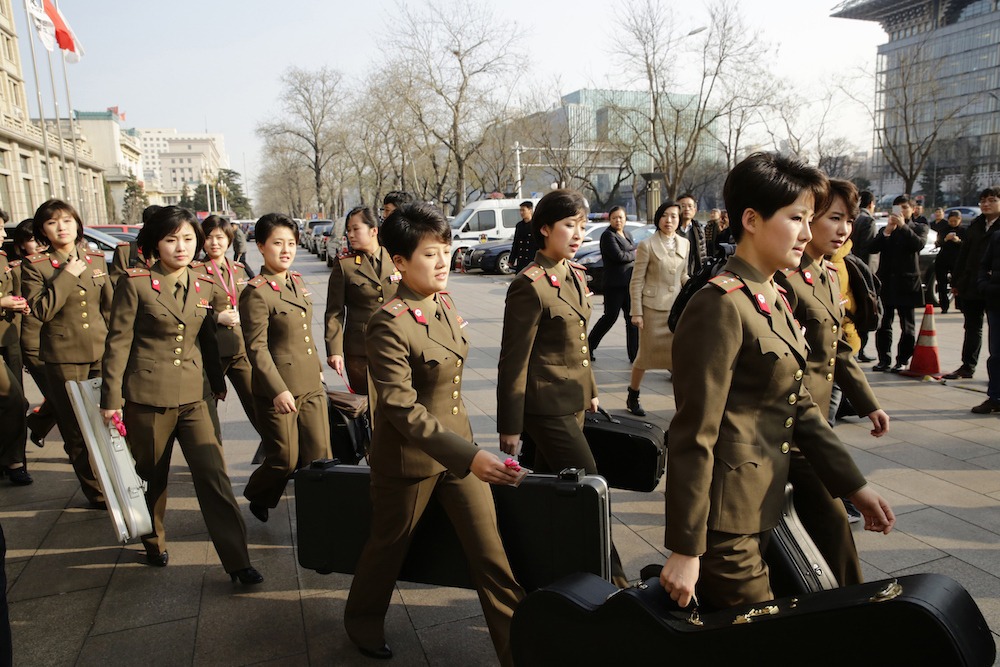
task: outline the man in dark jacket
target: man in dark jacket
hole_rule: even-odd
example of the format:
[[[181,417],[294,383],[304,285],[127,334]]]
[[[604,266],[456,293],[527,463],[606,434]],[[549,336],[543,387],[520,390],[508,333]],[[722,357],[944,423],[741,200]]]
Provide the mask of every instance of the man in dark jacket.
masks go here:
[[[860,192],[859,209],[859,214],[855,220],[851,236],[852,246],[852,252],[874,272],[877,268],[877,259],[873,260],[871,251],[871,247],[876,235],[876,225],[872,214],[875,209],[874,195],[869,191],[865,190]],[[859,361],[866,362],[873,360],[864,353],[870,336],[868,331],[858,331],[861,342],[858,357]]]
[[[695,276],[706,261],[707,252],[704,227],[694,218],[698,210],[696,201],[693,195],[686,192],[676,199],[680,209],[680,222],[677,232],[687,238],[690,244],[690,251],[688,257],[688,276]]]
[[[937,282],[937,290],[939,303],[943,314],[947,314],[950,306],[950,285],[952,281],[957,260],[966,231],[961,225],[962,219],[960,211],[954,209],[945,221],[942,209],[937,209],[934,214],[937,219],[940,210],[942,219],[934,223],[933,228],[937,235],[935,244],[940,250],[934,261],[934,270]]]
[[[531,220],[533,212],[533,204],[529,199],[519,204],[519,210],[522,220],[516,224],[515,229],[509,263],[516,274],[534,259],[537,250],[531,229]]]
[[[630,233],[625,227],[626,217],[625,210],[618,205],[609,212],[610,225],[601,235],[600,244],[604,273],[604,314],[594,325],[589,336],[591,359],[595,359],[594,353],[601,340],[614,324],[621,312],[626,322],[626,348],[630,362],[634,361],[638,350],[639,334],[638,327],[632,323],[629,315],[631,311],[629,287],[636,255],[636,245]]]
[[[883,304],[884,314],[882,322],[876,333],[877,365],[873,367],[874,371],[899,373],[909,362],[915,346],[915,309],[924,305],[923,291],[918,260],[920,252],[926,244],[928,233],[928,226],[912,221],[913,209],[909,198],[904,195],[896,198],[893,203],[894,210],[885,229],[877,235],[872,245],[872,252],[880,253],[878,275],[882,283],[881,299]],[[896,355],[896,364],[891,367],[892,327],[895,313],[899,315],[901,332]]]
[[[977,287],[985,302],[985,310],[988,323],[988,346],[989,356],[987,362],[988,385],[987,390],[988,398],[981,404],[972,408],[971,413],[984,414],[1000,412],[1000,234],[991,234],[977,271]]]
[[[979,290],[977,274],[985,248],[990,238],[998,227],[995,223],[1000,215],[1000,189],[991,187],[983,190],[980,196],[981,215],[974,219],[966,231],[953,272],[953,292],[956,296],[956,305],[962,311],[964,319],[964,337],[960,367],[955,371],[944,376],[946,379],[973,378],[981,350],[983,322],[986,304]]]

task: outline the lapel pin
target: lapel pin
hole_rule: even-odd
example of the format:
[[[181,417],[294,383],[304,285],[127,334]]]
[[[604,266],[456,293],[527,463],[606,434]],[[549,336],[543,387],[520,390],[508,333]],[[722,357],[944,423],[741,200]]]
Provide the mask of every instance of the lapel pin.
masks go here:
[[[152,286],[155,291],[160,292],[160,282],[158,279],[154,279],[150,282]]]
[[[415,319],[418,323],[427,324],[427,320],[423,313],[421,309],[417,308],[412,311]]]
[[[553,286],[558,288],[560,285],[558,278],[553,274],[549,274],[549,278],[550,282]]]
[[[810,271],[807,270],[802,272],[805,282],[809,285],[814,285],[813,281],[812,276]]]

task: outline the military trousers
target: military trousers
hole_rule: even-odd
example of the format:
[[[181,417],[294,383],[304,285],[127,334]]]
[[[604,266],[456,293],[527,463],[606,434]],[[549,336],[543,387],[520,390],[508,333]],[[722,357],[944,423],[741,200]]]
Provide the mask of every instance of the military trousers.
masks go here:
[[[43,403],[34,411],[29,413],[27,421],[28,429],[38,437],[43,438],[56,426],[56,416],[49,398],[48,378],[45,372],[45,365],[39,358],[37,349],[29,352],[22,347],[22,357],[24,361],[25,368],[35,383],[43,397]]]
[[[153,521],[153,532],[141,538],[148,554],[156,555],[166,551],[165,511],[168,497],[167,488],[174,441],[178,442],[189,467],[194,488],[208,532],[225,570],[230,573],[250,566],[246,537],[246,529],[227,473],[222,447],[218,441],[205,400],[176,407],[158,407],[126,402],[122,417],[128,431],[127,439],[136,462],[136,469],[141,478],[147,481],[146,499]]]
[[[57,424],[64,443],[64,449],[73,467],[84,494],[90,503],[98,503],[105,502],[103,492],[91,466],[89,454],[71,404],[66,386],[67,381],[83,381],[101,376],[101,361],[96,361],[91,363],[68,363],[46,362],[44,366],[47,380],[49,395],[47,399],[51,401]]]
[[[494,501],[489,485],[470,474],[461,479],[447,472],[432,477],[419,479],[387,477],[371,471],[372,522],[370,536],[359,559],[344,613],[344,621],[348,636],[358,645],[370,648],[384,644],[384,621],[396,580],[417,526],[433,494],[440,501],[453,525],[467,558],[497,655],[503,665],[512,665],[509,642],[510,622],[515,608],[524,596],[524,591],[514,578],[498,532]]]
[[[232,357],[222,357],[223,370],[233,387],[249,421],[256,431],[260,433],[251,386],[252,368],[246,355],[242,354]]]
[[[26,424],[26,415],[27,403],[17,377],[5,362],[0,361],[0,466],[9,467],[15,464],[25,462]]]
[[[700,559],[700,573],[696,591],[701,603],[712,609],[722,609],[742,604],[752,604],[773,599],[769,581],[768,569],[762,557],[770,533],[740,535],[708,530],[707,535],[707,549]]]

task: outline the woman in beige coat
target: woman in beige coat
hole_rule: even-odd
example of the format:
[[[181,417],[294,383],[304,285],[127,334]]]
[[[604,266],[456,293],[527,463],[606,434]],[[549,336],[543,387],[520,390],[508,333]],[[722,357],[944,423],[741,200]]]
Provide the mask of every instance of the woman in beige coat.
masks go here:
[[[672,335],[667,323],[670,310],[681,287],[687,280],[687,260],[690,249],[689,240],[675,233],[679,223],[679,207],[675,202],[667,201],[658,208],[654,217],[658,232],[642,241],[637,248],[635,265],[630,283],[631,321],[640,331],[639,352],[633,364],[626,406],[629,412],[642,417],[646,414],[639,402],[639,387],[647,369],[672,369],[671,349]]]

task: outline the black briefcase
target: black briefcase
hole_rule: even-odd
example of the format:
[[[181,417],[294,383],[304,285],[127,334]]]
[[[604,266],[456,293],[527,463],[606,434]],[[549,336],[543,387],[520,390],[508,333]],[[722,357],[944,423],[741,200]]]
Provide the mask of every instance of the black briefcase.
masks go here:
[[[525,590],[533,590],[574,572],[589,572],[605,579],[610,579],[610,510],[607,485],[600,476],[584,476],[572,468],[558,475],[528,475],[518,487],[491,486],[496,504],[499,530],[514,573]],[[369,534],[371,521],[370,480],[368,466],[343,465],[334,460],[318,460],[294,473],[298,559],[301,566],[322,573],[353,573]],[[466,557],[444,508],[433,496],[416,530],[398,579],[412,582],[474,589]]]
[[[654,424],[629,415],[610,414],[602,408],[596,413],[585,413],[584,433],[596,462],[598,474],[605,478],[611,488],[648,492],[655,490],[665,470],[666,450],[666,436],[663,430]],[[528,434],[524,432],[522,449],[519,459],[520,464],[530,469],[534,469],[536,445]]]
[[[527,595],[515,611],[511,628],[511,645],[514,663],[520,667],[559,665],[833,665],[957,665],[977,667],[991,666],[997,654],[992,633],[975,601],[959,583],[943,575],[917,574],[708,613],[679,609],[654,578],[624,591],[593,575],[577,574]]]
[[[770,583],[773,595],[779,597],[830,590],[837,587],[837,582],[828,564],[816,545],[806,531],[793,505],[793,489],[791,484],[785,484],[785,505],[780,521],[772,530],[763,557],[768,566]]]

